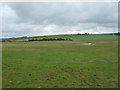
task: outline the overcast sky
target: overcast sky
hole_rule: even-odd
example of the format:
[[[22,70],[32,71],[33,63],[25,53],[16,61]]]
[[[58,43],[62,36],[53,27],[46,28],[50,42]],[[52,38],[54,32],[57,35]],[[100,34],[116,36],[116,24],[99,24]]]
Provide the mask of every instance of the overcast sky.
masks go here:
[[[101,33],[118,32],[118,3],[110,2],[103,3],[101,2],[84,2],[86,3],[80,2],[55,2],[57,3],[49,2],[39,2],[37,3],[29,2],[17,3],[14,2],[10,3],[4,3],[0,4],[1,7],[0,8],[2,8],[2,12],[0,15],[3,15],[2,20],[2,29],[3,38],[8,37],[30,36],[50,35],[55,34],[63,34],[90,33]]]

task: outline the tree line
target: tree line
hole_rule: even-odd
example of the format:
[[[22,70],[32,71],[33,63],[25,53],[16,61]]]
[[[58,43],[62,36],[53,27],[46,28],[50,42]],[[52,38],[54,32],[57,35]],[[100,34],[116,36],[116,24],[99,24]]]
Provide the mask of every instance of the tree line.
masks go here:
[[[66,41],[64,40],[73,41],[70,39],[58,38],[51,38],[53,39],[50,38],[46,39],[48,38],[45,38],[41,39],[31,39],[27,41]]]

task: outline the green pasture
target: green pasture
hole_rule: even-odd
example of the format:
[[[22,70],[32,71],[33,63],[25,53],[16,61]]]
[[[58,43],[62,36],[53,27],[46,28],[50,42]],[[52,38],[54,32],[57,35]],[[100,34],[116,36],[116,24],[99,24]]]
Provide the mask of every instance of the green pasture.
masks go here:
[[[98,34],[94,35],[96,34],[92,35],[78,35],[74,34],[68,35],[70,34],[66,35],[68,34],[64,35],[54,35],[44,36],[40,37],[42,36],[38,37],[35,37],[39,39],[40,38],[63,38],[72,39],[74,41],[87,41],[100,40],[117,40],[118,38],[118,36],[116,35],[96,35]]]
[[[18,41],[16,42],[21,42],[25,41],[25,42],[32,39],[44,39],[42,38],[47,39],[53,39],[58,38],[71,39],[73,41],[99,41],[103,40],[101,41],[110,40],[118,40],[118,35],[103,35],[105,34],[101,35],[100,34],[96,35],[98,34],[90,35],[84,35],[70,34],[67,34],[63,35],[55,35],[41,36],[27,37],[12,38],[6,40],[6,41],[10,41],[9,40],[14,42]]]
[[[3,72],[2,70],[3,75],[2,80],[3,78],[3,88],[117,88],[118,86],[118,44],[117,37],[114,36],[110,39],[106,36],[109,39],[104,39],[105,35],[104,37],[99,37],[99,41],[97,36],[93,38],[96,40],[90,40],[90,38],[86,40],[84,38],[80,41],[81,40],[78,40],[77,36],[74,37],[74,41],[46,41],[24,42],[5,42],[3,43],[2,52],[2,64]],[[93,43],[96,45],[82,45],[82,43]],[[56,37],[58,36],[53,36]]]

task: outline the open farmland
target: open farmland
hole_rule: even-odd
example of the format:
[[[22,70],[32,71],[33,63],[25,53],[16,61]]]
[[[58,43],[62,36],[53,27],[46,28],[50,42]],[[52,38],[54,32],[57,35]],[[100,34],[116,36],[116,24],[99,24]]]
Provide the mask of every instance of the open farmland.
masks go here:
[[[2,63],[3,71],[3,88],[56,88],[60,88],[58,87],[65,88],[117,88],[118,86],[118,42],[117,40],[118,36],[116,35],[63,35],[62,34],[62,38],[69,38],[73,40],[74,41],[46,41],[24,42],[4,42],[3,45],[2,57],[3,59]],[[96,45],[82,45],[82,43],[93,43]],[[56,38],[61,37],[61,36],[57,35],[55,36],[49,36],[49,38]],[[42,37],[36,37],[39,38],[44,38]]]
[[[118,40],[118,35],[96,35],[98,34],[94,35],[96,34],[90,35],[82,35],[70,34],[67,34],[63,35],[56,35],[42,36],[26,37],[14,38],[7,39],[7,41],[15,41],[13,42],[17,41],[21,42],[19,41],[27,41],[33,39],[44,39],[42,38],[46,39],[50,38],[49,39],[61,38],[70,39],[74,41],[97,41],[95,40],[99,41],[104,40],[102,41],[109,40]]]

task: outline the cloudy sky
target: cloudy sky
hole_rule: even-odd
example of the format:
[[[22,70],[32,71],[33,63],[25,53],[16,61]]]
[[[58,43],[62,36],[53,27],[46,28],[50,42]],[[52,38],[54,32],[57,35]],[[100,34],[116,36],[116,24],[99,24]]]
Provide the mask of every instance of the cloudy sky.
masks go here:
[[[2,12],[0,12],[2,16],[2,32],[3,38],[10,37],[29,36],[37,36],[46,35],[59,34],[63,34],[90,33],[101,33],[118,32],[118,3],[112,2],[67,2],[40,2],[36,3],[30,2],[24,2],[18,3],[13,2],[11,3],[4,3],[0,4],[0,8],[2,9]]]

